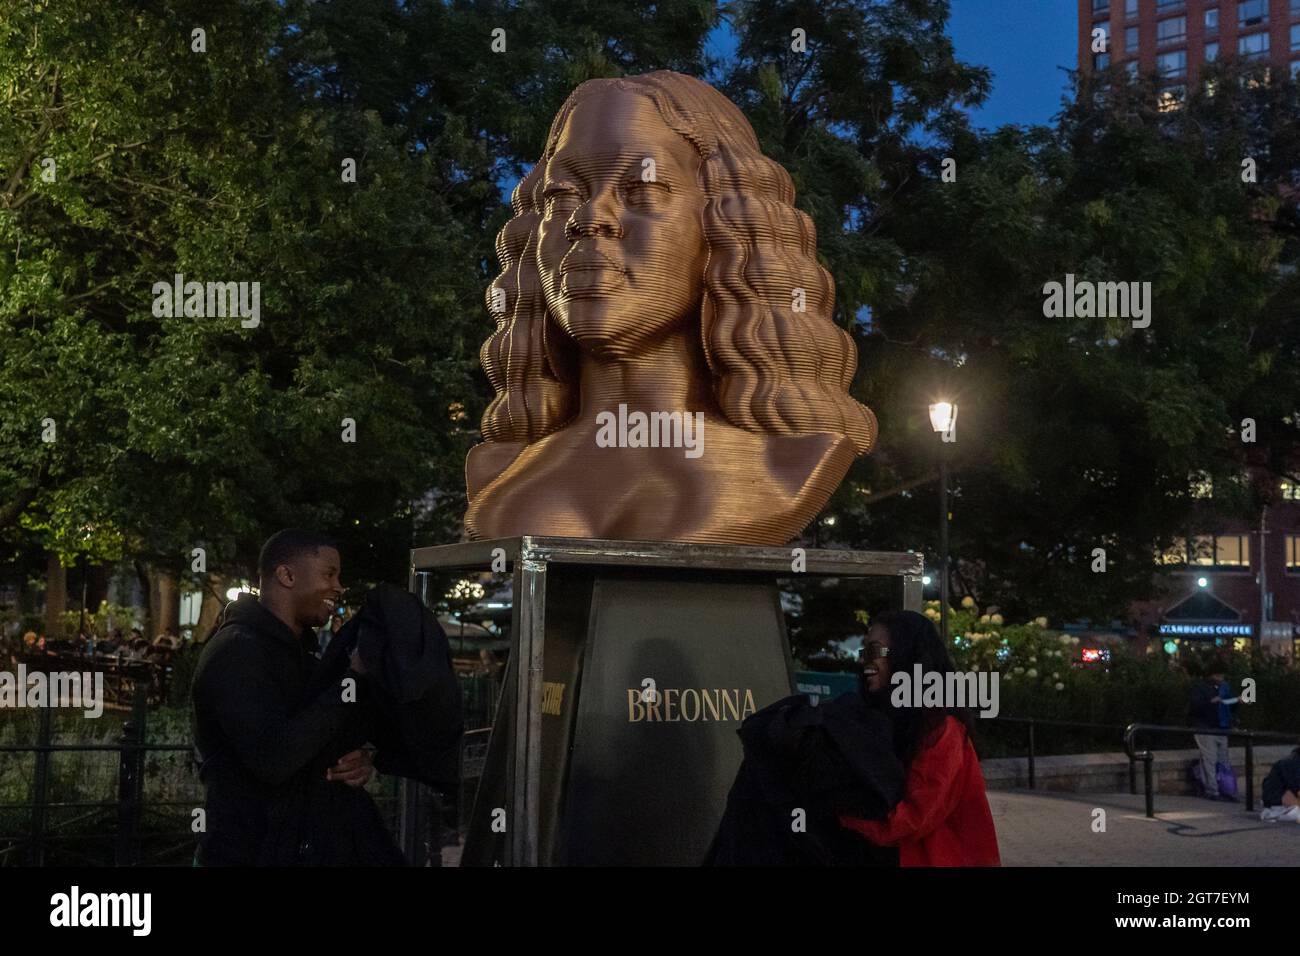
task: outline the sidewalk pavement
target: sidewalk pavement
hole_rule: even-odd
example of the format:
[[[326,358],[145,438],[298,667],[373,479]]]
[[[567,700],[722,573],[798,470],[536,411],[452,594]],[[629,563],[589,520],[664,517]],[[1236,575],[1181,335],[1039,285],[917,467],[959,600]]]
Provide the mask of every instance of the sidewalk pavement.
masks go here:
[[[1020,789],[988,792],[1003,866],[1294,866],[1300,863],[1300,825],[1293,823],[1264,823],[1259,820],[1259,801],[1253,813],[1244,810],[1244,800],[1235,804],[1209,801],[1198,797],[1156,794],[1154,819],[1145,818],[1144,796],[1125,793],[1050,793]],[[1105,810],[1106,832],[1092,831],[1095,808]]]
[[[988,791],[1003,866],[1034,867],[1077,866],[1296,866],[1300,861],[1300,825],[1293,823],[1261,823],[1258,812],[1245,812],[1243,801],[1236,804],[1218,803],[1191,796],[1156,794],[1156,819],[1144,817],[1144,796],[1125,793],[1078,793],[1019,790]],[[461,846],[442,848],[443,866],[459,865]],[[1105,809],[1106,832],[1097,834],[1091,829],[1094,809]]]

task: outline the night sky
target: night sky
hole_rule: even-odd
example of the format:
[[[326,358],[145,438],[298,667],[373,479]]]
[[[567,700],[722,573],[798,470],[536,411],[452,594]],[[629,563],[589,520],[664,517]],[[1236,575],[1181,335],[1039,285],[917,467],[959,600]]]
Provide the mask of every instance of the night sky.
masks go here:
[[[989,67],[993,73],[993,89],[985,105],[972,115],[977,125],[991,129],[1006,124],[1048,123],[1059,109],[1067,77],[1061,68],[1073,68],[1076,62],[1077,0],[953,0],[948,32],[952,36],[959,60]]]

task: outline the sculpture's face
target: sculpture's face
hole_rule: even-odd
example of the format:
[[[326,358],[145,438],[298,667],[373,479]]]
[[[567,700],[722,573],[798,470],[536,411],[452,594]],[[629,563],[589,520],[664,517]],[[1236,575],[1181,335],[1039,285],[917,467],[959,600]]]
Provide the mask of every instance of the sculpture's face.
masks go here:
[[[706,196],[697,181],[701,159],[689,143],[665,124],[649,97],[628,91],[608,88],[583,100],[569,115],[545,174],[537,263],[550,311],[560,325],[583,350],[597,354],[635,355],[636,346],[698,314],[703,288],[703,271],[707,253],[702,216]],[[645,181],[646,160],[653,160],[654,181]]]

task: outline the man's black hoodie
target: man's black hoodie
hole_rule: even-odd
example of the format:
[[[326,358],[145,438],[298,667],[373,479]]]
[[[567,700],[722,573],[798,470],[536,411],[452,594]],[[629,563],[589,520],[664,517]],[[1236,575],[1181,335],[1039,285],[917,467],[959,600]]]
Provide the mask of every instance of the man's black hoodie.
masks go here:
[[[250,594],[228,606],[218,631],[205,643],[195,674],[193,688],[193,734],[206,796],[205,828],[199,838],[198,861],[203,865],[377,864],[398,866],[405,862],[365,790],[325,778],[326,768],[373,737],[370,682],[354,673],[338,673],[322,682],[314,654],[315,636],[309,629],[298,635]],[[355,693],[345,693],[344,679],[355,679]]]

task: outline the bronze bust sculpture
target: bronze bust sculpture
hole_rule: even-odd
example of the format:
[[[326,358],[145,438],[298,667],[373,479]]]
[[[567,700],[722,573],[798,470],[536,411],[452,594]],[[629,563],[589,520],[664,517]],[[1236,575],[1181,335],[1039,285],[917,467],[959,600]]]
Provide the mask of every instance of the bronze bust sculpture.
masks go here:
[[[530,534],[621,539],[780,545],[797,535],[825,504],[855,457],[871,450],[877,430],[874,414],[847,394],[858,358],[852,338],[830,319],[835,294],[831,277],[817,262],[813,221],[793,206],[793,184],[786,170],[761,154],[755,134],[739,109],[705,82],[662,70],[641,76],[587,81],[574,90],[553,121],[543,157],[513,191],[513,216],[496,239],[502,270],[486,294],[498,327],[481,349],[482,362],[496,393],[481,422],[485,440],[468,454],[466,533],[476,539]]]

